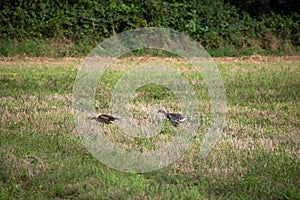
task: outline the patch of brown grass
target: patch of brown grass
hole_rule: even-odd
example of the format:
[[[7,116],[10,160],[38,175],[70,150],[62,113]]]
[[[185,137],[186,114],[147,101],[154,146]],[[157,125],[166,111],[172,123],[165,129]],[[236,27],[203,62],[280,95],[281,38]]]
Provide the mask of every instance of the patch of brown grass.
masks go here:
[[[1,114],[1,124],[2,128],[9,129],[13,127],[18,127],[18,131],[27,131],[50,132],[61,132],[65,133],[74,134],[74,125],[72,120],[71,95],[59,95],[58,94],[51,96],[39,97],[31,95],[24,95],[17,99],[10,97],[2,97],[1,100],[2,107],[6,108]],[[62,100],[63,104],[60,103]]]
[[[212,58],[216,63],[220,63],[225,64],[239,62],[255,63],[264,62],[289,62],[287,63],[294,62],[299,62],[300,60],[300,56],[294,55],[296,56],[261,56],[257,54],[253,54],[255,55],[240,57],[220,57]]]
[[[5,152],[2,148],[0,151],[5,154],[1,156],[0,171],[1,175],[3,178],[4,182],[15,182],[22,185],[26,187],[27,183],[28,185],[32,179],[42,173],[46,171],[48,168],[47,164],[44,162],[42,158],[35,156],[29,155],[25,155],[21,157],[17,156],[13,149],[9,152]]]
[[[23,57],[0,57],[0,68],[41,68],[46,67],[50,68],[63,67],[80,68],[83,63],[84,59],[82,58],[75,58],[71,57],[61,58],[41,57],[27,57],[21,56]]]

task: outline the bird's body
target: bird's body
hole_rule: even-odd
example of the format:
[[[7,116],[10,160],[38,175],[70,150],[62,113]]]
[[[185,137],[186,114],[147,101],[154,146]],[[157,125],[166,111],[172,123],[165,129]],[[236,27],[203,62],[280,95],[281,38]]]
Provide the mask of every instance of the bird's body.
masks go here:
[[[185,122],[183,121],[187,120],[187,118],[182,116],[181,114],[177,113],[169,113],[164,109],[160,109],[159,108],[158,113],[163,113],[165,117],[169,119],[171,121],[177,124],[178,125],[180,123]]]
[[[106,123],[104,124],[109,124],[117,120],[119,120],[119,118],[115,117],[105,114],[100,114],[96,117],[90,117],[89,119],[98,121],[99,122]]]

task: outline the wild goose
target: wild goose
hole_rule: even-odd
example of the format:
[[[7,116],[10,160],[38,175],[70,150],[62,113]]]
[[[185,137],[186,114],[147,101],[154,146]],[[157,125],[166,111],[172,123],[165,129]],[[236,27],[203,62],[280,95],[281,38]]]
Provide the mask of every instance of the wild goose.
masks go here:
[[[180,123],[185,122],[183,121],[187,120],[187,118],[182,116],[181,114],[175,113],[169,113],[163,108],[164,109],[160,109],[159,108],[158,113],[163,113],[165,117],[169,119],[171,121],[175,123],[176,123],[177,126]]]
[[[90,117],[87,119],[94,120],[95,120],[102,123],[109,124],[117,120],[119,120],[119,118],[115,117],[105,114],[100,114],[96,117]]]

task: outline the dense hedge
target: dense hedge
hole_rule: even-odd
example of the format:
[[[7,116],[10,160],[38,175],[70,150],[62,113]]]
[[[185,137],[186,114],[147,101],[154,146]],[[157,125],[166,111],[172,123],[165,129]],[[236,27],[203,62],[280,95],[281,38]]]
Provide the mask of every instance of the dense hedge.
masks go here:
[[[74,55],[85,55],[97,44],[106,38],[126,30],[142,27],[167,27],[188,34],[203,45],[212,55],[236,55],[258,53],[298,53],[300,44],[300,17],[298,0],[272,0],[265,0],[261,1],[255,0],[246,1],[220,0],[189,0],[182,1],[174,0],[103,0],[99,1],[93,0],[33,0],[29,1],[21,0],[12,1],[8,0],[2,0],[0,4],[1,9],[0,18],[1,25],[0,30],[1,49],[0,47],[0,55],[14,55],[18,54],[59,56]]]

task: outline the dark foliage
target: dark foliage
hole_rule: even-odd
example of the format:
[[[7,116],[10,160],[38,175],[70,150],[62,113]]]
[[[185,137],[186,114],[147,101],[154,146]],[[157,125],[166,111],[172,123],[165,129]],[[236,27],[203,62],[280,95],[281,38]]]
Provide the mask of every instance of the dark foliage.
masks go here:
[[[210,52],[214,55],[236,55],[258,53],[293,53],[299,49],[300,41],[300,25],[299,3],[295,0],[265,0],[261,1],[255,0],[239,1],[225,0],[221,1],[207,0],[198,1],[158,0],[112,0],[108,1],[84,0],[36,0],[28,1],[20,0],[14,1],[2,0],[0,4],[0,29],[1,55],[14,55],[18,54],[64,56],[69,55],[83,55],[90,51],[93,47],[106,38],[126,30],[143,27],[168,27],[187,34],[199,42]]]

